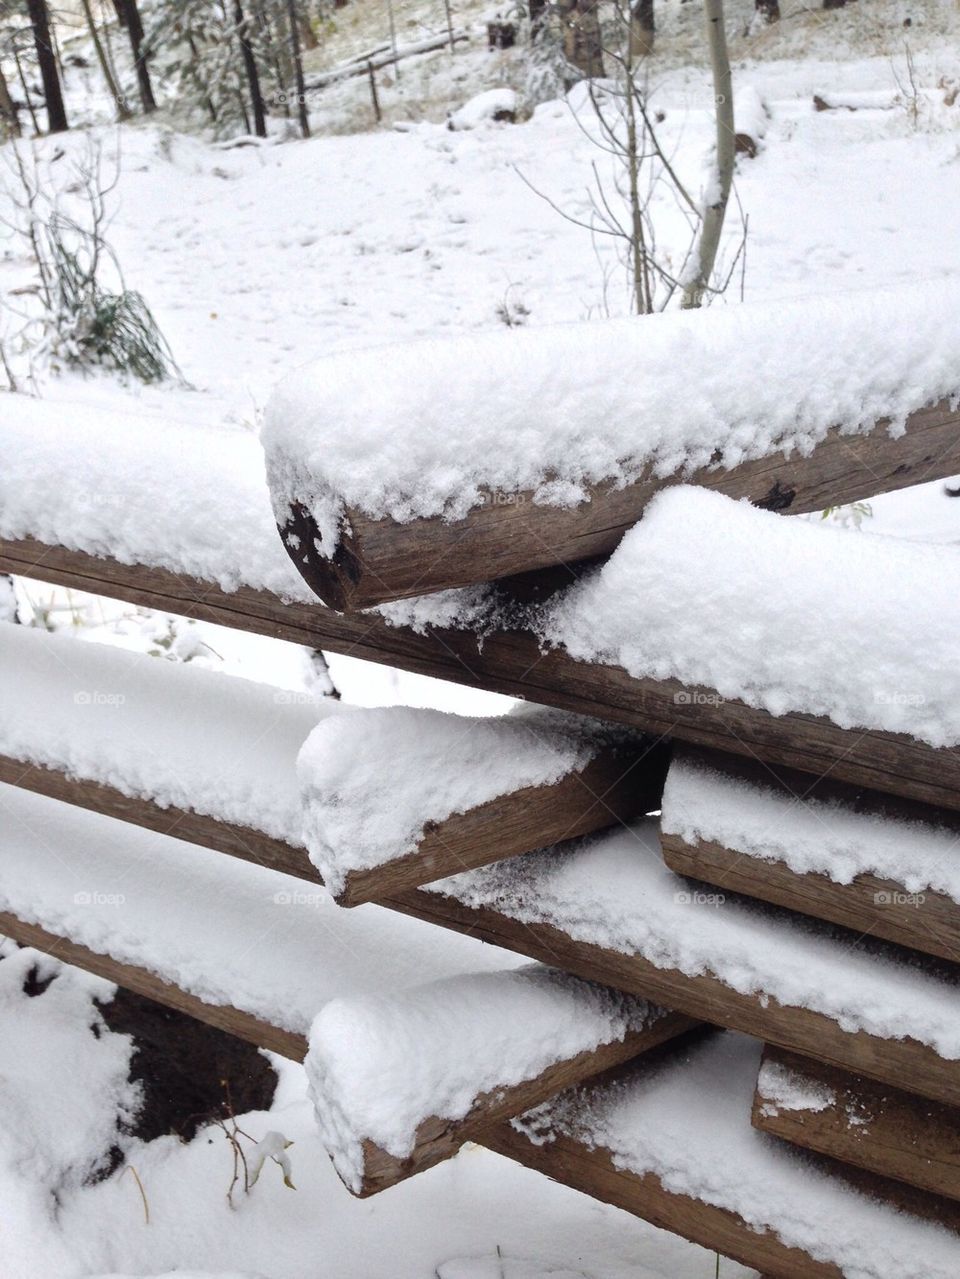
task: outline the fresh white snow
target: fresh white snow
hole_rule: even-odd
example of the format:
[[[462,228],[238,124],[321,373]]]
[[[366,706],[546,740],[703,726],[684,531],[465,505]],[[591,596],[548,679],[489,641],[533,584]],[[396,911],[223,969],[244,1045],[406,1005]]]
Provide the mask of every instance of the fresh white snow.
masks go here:
[[[0,908],[122,962],[141,966],[212,1004],[231,1005],[289,1031],[306,1035],[319,1008],[331,997],[399,989],[432,976],[514,967],[520,962],[507,953],[373,906],[343,912],[320,886],[6,785],[0,785]]]
[[[775,514],[703,489],[679,485],[658,495],[604,566],[567,592],[544,622],[544,635],[579,660],[620,665],[636,678],[677,679],[778,715],[793,711],[828,717],[839,726],[901,732],[940,748],[960,743],[960,660],[955,639],[960,629],[960,554],[954,549],[886,538],[858,536],[855,531]],[[923,662],[914,660],[922,645]]]
[[[296,754],[317,723],[339,716],[343,705],[334,699],[317,699],[184,663],[164,661],[151,656],[32,627],[0,624],[0,754],[114,787],[129,796],[149,799],[160,806],[192,811],[260,831],[298,846],[303,844],[303,822],[296,778]]]
[[[137,563],[216,583],[227,592],[245,586],[271,591],[288,600],[316,602],[285,553],[273,520],[265,487],[262,453],[254,432],[235,426],[213,427],[190,419],[190,398],[163,412],[139,404],[135,410],[72,403],[62,406],[23,395],[5,396],[0,446],[0,538],[29,538],[133,564]]]
[[[357,350],[302,368],[281,383],[267,407],[263,432],[268,476],[279,523],[294,502],[310,508],[318,524],[322,554],[334,554],[346,508],[403,521],[435,515],[455,520],[483,502],[485,492],[529,492],[536,503],[573,507],[587,498],[589,486],[608,481],[620,487],[648,474],[682,476],[703,467],[727,468],[779,452],[808,454],[833,426],[854,435],[889,417],[895,435],[910,411],[960,392],[960,363],[956,351],[960,304],[952,281],[778,303],[714,308],[705,313],[670,312],[644,320],[614,320]],[[756,377],[756,368],[776,369],[776,377]]]
[[[339,894],[350,871],[385,865],[415,851],[428,826],[529,786],[550,785],[585,766],[616,732],[595,722],[540,708],[498,717],[466,717],[425,709],[392,707],[365,709],[321,721],[305,741],[297,762],[308,851],[330,891]]]
[[[773,1231],[785,1245],[807,1250],[812,1256],[835,1265],[850,1279],[953,1279],[960,1267],[960,1241],[953,1232],[891,1208],[839,1181],[787,1144],[750,1128],[750,1116],[761,1045],[744,1037],[724,1032],[691,1049],[685,1063],[672,1055],[655,1068],[593,1092],[585,1106],[581,1093],[568,1093],[514,1122],[541,1142],[561,1133],[610,1151],[614,1164],[628,1172],[656,1175],[668,1191],[697,1198],[741,1216],[755,1231]]]
[[[362,1189],[365,1139],[400,1160],[414,1151],[419,1125],[431,1116],[450,1121],[462,1120],[480,1096],[536,1078],[548,1067],[649,1026],[663,1013],[646,1002],[538,964],[507,971],[442,979],[395,996],[372,995],[353,999],[334,999],[323,1008],[313,1023],[306,1066],[321,1136],[341,1177],[355,1193]]]
[[[960,903],[960,834],[935,825],[860,812],[835,800],[790,795],[781,789],[733,777],[692,758],[678,758],[671,764],[662,798],[662,831],[682,837],[686,842],[711,841],[760,861],[782,861],[798,874],[819,873],[841,884],[850,884],[858,875],[867,874],[902,885],[906,893],[940,892]]]
[[[665,866],[660,855],[657,822],[647,820],[458,875],[428,886],[428,891],[477,907],[490,907],[517,921],[550,924],[577,940],[637,956],[662,969],[675,969],[690,977],[712,975],[739,993],[775,999],[782,1005],[810,1009],[836,1021],[844,1029],[897,1039],[910,1035],[950,1060],[960,1059],[960,987],[882,948],[855,948],[841,931],[757,903],[735,900],[679,877]]]

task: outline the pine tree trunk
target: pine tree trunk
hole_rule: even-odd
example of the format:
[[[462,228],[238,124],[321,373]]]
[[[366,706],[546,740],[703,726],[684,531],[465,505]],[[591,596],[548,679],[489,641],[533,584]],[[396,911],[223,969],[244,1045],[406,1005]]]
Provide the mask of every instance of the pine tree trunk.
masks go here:
[[[299,35],[300,25],[300,18],[297,11],[297,0],[287,0],[287,12],[289,27],[291,54],[295,73],[295,83],[298,105],[298,116],[302,135],[305,139],[310,136],[310,131],[306,100],[306,92]]]
[[[120,91],[112,71],[97,30],[89,0],[81,0],[82,7],[100,67],[107,85],[108,89],[116,104],[118,117],[121,120],[127,119],[131,114]]]
[[[241,0],[234,0],[234,18],[248,85],[254,117],[254,129],[256,136],[264,138],[267,136],[264,107],[256,61],[246,28],[246,21]]]
[[[1,66],[0,67],[0,113],[8,122],[11,136],[18,138],[22,136],[22,131],[16,106],[12,98]]]
[[[48,132],[52,134],[68,130],[68,125],[61,85],[57,69],[56,58],[51,38],[46,0],[27,0],[28,11],[32,27],[43,87],[48,120]]]
[[[127,31],[137,76],[139,92],[144,113],[149,114],[157,108],[143,46],[144,31],[138,7],[137,0],[115,0],[119,21]]]
[[[655,37],[654,0],[636,0],[631,9],[630,28],[630,59],[640,58],[653,53]]]

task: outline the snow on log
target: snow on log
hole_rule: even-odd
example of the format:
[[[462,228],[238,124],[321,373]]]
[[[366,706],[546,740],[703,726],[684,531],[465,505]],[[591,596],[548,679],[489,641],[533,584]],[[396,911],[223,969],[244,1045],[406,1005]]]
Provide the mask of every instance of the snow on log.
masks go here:
[[[679,877],[662,864],[656,821],[649,820],[465,873],[413,893],[421,918],[428,899],[437,901],[435,919],[485,939],[716,1024],[743,1031],[883,1081],[909,1082],[913,1092],[952,1104],[960,1104],[960,986],[955,969],[889,945]]]
[[[960,553],[955,549],[867,535],[817,522],[785,519],[715,493],[681,485],[659,496],[602,569],[565,593],[548,611],[543,634],[579,661],[620,666],[635,678],[677,679],[689,687],[709,687],[720,701],[738,700],[777,717],[789,712],[827,718],[840,727],[907,734],[936,748],[960,746],[960,665],[956,657],[956,637],[960,630]]]
[[[766,133],[769,119],[769,112],[756,88],[750,84],[738,86],[735,101],[736,152],[752,158],[756,157]]]
[[[370,1195],[456,1154],[461,1145],[500,1120],[517,1115],[565,1087],[577,1084],[687,1031],[695,1024],[691,1019],[537,964],[509,972],[462,976],[431,983],[393,996],[331,1001],[314,1020],[306,1065],[321,1135],[341,1178],[355,1195]]]
[[[960,310],[956,289],[947,283],[659,315],[640,325],[630,319],[485,334],[337,354],[296,372],[277,388],[268,406],[263,436],[276,518],[295,564],[320,597],[337,609],[351,609],[610,553],[658,489],[682,479],[790,513],[813,511],[949,474],[959,417],[960,370],[955,337]]]
[[[824,717],[791,712],[775,716],[736,700],[723,700],[715,689],[686,686],[676,679],[635,678],[622,668],[576,660],[559,648],[544,652],[541,636],[518,626],[484,625],[480,632],[459,615],[464,601],[447,597],[470,593],[451,592],[426,600],[384,607],[393,616],[342,615],[318,603],[286,602],[270,592],[241,586],[228,592],[216,584],[157,567],[129,564],[26,538],[14,541],[0,539],[0,571],[12,573],[340,653],[628,725],[647,733],[662,735],[796,769],[816,777],[828,773],[845,782],[953,809],[960,808],[960,754],[951,749],[935,749],[907,734],[843,729]],[[486,622],[479,600],[480,621]]]
[[[593,831],[658,807],[668,757],[664,745],[591,720],[540,708],[489,718],[460,716],[427,709],[392,707],[356,711],[319,723],[303,746],[298,762],[306,837],[312,861],[338,902],[351,907],[486,863]]]
[[[515,123],[518,107],[518,94],[507,86],[487,90],[471,98],[462,106],[450,114],[447,123],[447,128],[453,131],[463,131],[475,129],[486,123],[497,122]]]
[[[675,751],[663,797],[661,845],[666,863],[678,873],[954,961],[960,952],[960,861],[956,854],[960,825],[956,814],[865,792],[828,780],[815,783],[804,775],[729,756],[681,748]]]
[[[258,1028],[269,1038],[254,1040],[283,1053],[304,1042],[313,1018],[328,999],[403,988],[426,974],[437,977],[516,966],[505,952],[441,934],[434,928],[372,907],[369,912],[341,912],[323,890],[289,876],[0,783],[0,931],[56,953],[132,989],[251,1039]],[[146,973],[154,984],[145,989]]]
[[[960,1110],[913,1096],[907,1092],[838,1070],[823,1063],[767,1045],[764,1051],[753,1107],[753,1126],[801,1147],[950,1199],[960,1199]],[[960,1209],[955,1209],[954,1220],[960,1220]]]
[[[0,626],[0,755],[65,773],[67,777],[113,786],[131,799],[148,799],[163,809],[188,811],[264,834],[294,847],[303,846],[303,820],[295,770],[297,753],[317,723],[348,712],[336,699],[313,699],[274,686],[225,675],[191,664],[160,661],[146,654],[33,628]]]
[[[801,1158],[786,1145],[752,1129],[749,1122],[761,1045],[733,1034],[713,1036],[681,1053],[670,1051],[641,1059],[617,1080],[571,1090],[522,1117],[485,1134],[481,1143],[557,1180],[631,1212],[778,1279],[893,1279],[953,1279],[960,1269],[960,1222],[949,1200],[912,1192],[911,1210],[891,1212],[890,1205],[903,1208],[905,1188],[888,1179],[858,1174],[831,1161]]]

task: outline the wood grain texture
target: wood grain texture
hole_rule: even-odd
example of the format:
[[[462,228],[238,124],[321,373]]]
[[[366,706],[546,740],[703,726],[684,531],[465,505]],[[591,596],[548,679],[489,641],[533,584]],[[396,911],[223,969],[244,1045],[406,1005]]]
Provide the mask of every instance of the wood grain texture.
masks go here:
[[[499,1088],[479,1095],[464,1118],[458,1121],[429,1117],[418,1128],[414,1150],[407,1158],[397,1159],[370,1141],[364,1142],[364,1175],[359,1197],[368,1197],[454,1156],[466,1141],[482,1141],[484,1132],[499,1123],[523,1113],[547,1100],[559,1091],[576,1086],[684,1034],[698,1024],[694,1020],[678,1013],[668,1013],[646,1029],[630,1033],[623,1040],[603,1045],[551,1065],[536,1077],[516,1085]]]
[[[665,1189],[661,1179],[650,1173],[631,1172],[615,1165],[611,1152],[603,1147],[590,1147],[564,1133],[538,1145],[508,1123],[481,1135],[480,1144],[594,1198],[609,1203],[702,1246],[763,1272],[767,1279],[844,1279],[841,1269],[802,1250],[786,1246],[774,1232],[756,1230],[735,1213]],[[810,1155],[812,1164],[841,1187],[849,1186],[894,1208],[935,1222],[957,1233],[960,1229],[960,1213],[952,1201],[822,1156]],[[823,1221],[823,1244],[830,1242],[831,1221]],[[591,1086],[587,1086],[582,1104],[589,1106]]]
[[[800,1085],[833,1100],[814,1109],[800,1109],[778,1105],[775,1096],[764,1090],[762,1069],[754,1101],[752,1117],[753,1126],[799,1146],[953,1200],[960,1200],[960,1109],[923,1099],[897,1088],[839,1070],[821,1062],[767,1044],[762,1063],[783,1069],[799,1079]]]
[[[933,748],[902,734],[842,729],[824,718],[793,713],[777,717],[735,701],[725,701],[712,690],[688,688],[673,680],[636,679],[620,668],[577,662],[560,650],[542,651],[536,636],[522,630],[499,630],[480,639],[471,632],[446,629],[419,634],[407,628],[391,627],[379,615],[341,615],[319,604],[285,603],[269,593],[246,589],[227,594],[213,584],[188,580],[162,569],[132,566],[34,542],[0,542],[0,572],[13,573],[352,656],[608,720],[728,753],[763,759],[766,764],[798,770],[816,778],[828,775],[853,785],[907,797],[936,806],[960,809],[960,752]]]
[[[507,1123],[498,1128],[483,1135],[481,1144],[566,1186],[624,1210],[655,1225],[749,1267],[762,1270],[771,1279],[843,1279],[841,1269],[795,1248],[788,1247],[773,1232],[756,1232],[740,1215],[667,1190],[658,1176],[628,1172],[615,1166],[611,1153],[602,1147],[592,1149],[563,1135],[537,1146]]]
[[[23,945],[36,948],[62,961],[76,966],[132,991],[292,1060],[301,1061],[306,1056],[307,1042],[305,1037],[268,1023],[250,1014],[229,1006],[211,1004],[201,1000],[144,968],[121,962],[49,931],[36,924],[25,921],[8,912],[0,912],[0,936],[6,936]]]
[[[665,863],[675,872],[728,891],[734,891],[817,918],[955,962],[960,962],[960,905],[947,896],[929,891],[917,894],[908,892],[903,884],[866,874],[857,875],[850,884],[841,884],[820,873],[798,873],[781,861],[769,862],[707,840],[690,845],[675,835],[663,835],[661,841]]]
[[[60,771],[0,755],[0,783],[6,783],[192,843],[315,883],[322,882],[319,873],[309,860],[306,851],[259,831],[225,822],[213,817],[172,807],[161,807],[148,799],[128,796],[116,788],[86,779],[71,777]]]
[[[588,764],[552,784],[525,787],[428,826],[415,852],[373,868],[348,871],[343,890],[334,897],[341,905],[350,906],[375,901],[466,870],[592,832],[658,808],[670,753],[662,743],[646,742],[637,746],[605,747]]]
[[[723,470],[722,459],[685,477],[655,477],[650,467],[639,481],[619,489],[608,483],[591,488],[589,500],[571,509],[536,504],[533,492],[487,493],[485,502],[459,520],[421,519],[401,524],[389,518],[374,519],[348,507],[340,540],[332,559],[319,554],[319,532],[306,509],[294,506],[281,532],[296,539],[294,563],[320,598],[337,610],[355,610],[396,599],[497,579],[557,564],[567,564],[611,553],[657,492],[677,482],[690,483],[792,514],[814,511],[954,474],[960,464],[958,445],[960,411],[945,401],[910,415],[905,434],[893,440],[885,420],[866,435],[844,435],[836,428],[807,456],[776,454]]]
[[[385,905],[443,925],[620,990],[640,995],[653,1002],[715,1025],[737,1030],[878,1080],[901,1083],[909,1079],[912,1092],[953,1105],[960,1105],[960,1062],[945,1059],[928,1046],[910,1038],[886,1039],[863,1031],[849,1032],[831,1017],[803,1008],[783,1005],[761,994],[743,994],[711,974],[692,976],[671,968],[659,968],[644,958],[575,939],[551,924],[522,922],[498,910],[466,906],[455,899],[422,889],[392,897]],[[904,962],[915,964],[919,958],[910,952],[903,952]],[[851,933],[851,950],[864,943]],[[960,982],[953,965],[942,968]],[[940,969],[940,961],[927,960],[932,965]]]
[[[946,1061],[926,1046],[909,1039],[888,1040],[860,1032],[852,1035],[827,1016],[802,1009],[780,1006],[776,1001],[739,993],[712,976],[690,977],[676,970],[658,968],[642,958],[576,940],[552,925],[523,923],[496,909],[467,907],[455,899],[421,888],[384,897],[378,905],[466,934],[623,991],[636,994],[697,1019],[742,1031],[802,1053],[812,1052],[840,1067],[884,1081],[909,1080],[917,1093],[960,1106],[960,1063]],[[90,807],[107,788],[95,788],[94,800],[84,792],[84,782],[63,786],[54,772],[34,767],[29,788]],[[195,816],[190,828],[197,842],[249,861],[257,847],[255,837],[242,855],[229,835],[220,843],[226,824]],[[145,813],[147,826],[165,818],[163,809],[144,813],[145,800],[126,807],[123,819],[136,822]],[[851,947],[862,943],[852,934]],[[112,817],[121,813],[108,806]]]
[[[661,845],[666,864],[677,873],[824,920],[955,962],[960,962],[960,904],[944,894],[928,890],[911,893],[903,883],[864,872],[845,885],[820,872],[797,872],[780,859],[768,860],[741,846],[730,848],[710,839],[691,844],[678,835],[662,832]],[[703,767],[736,781],[769,792],[788,802],[838,804],[850,813],[900,823],[920,824],[945,830],[958,840],[957,854],[960,858],[960,817],[957,813],[843,784],[831,778],[816,781],[796,771],[768,767],[756,761],[680,745],[674,750],[674,761]],[[909,848],[904,848],[905,865],[909,866]]]

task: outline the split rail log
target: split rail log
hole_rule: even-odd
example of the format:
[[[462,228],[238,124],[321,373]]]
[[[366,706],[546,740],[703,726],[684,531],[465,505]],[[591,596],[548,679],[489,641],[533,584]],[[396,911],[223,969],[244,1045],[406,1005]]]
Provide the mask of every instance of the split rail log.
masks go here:
[[[305,84],[305,91],[310,92],[317,91],[343,80],[368,74],[369,69],[379,70],[410,57],[434,51],[469,39],[468,32],[461,30],[428,38],[394,50],[390,44],[379,46],[339,66],[311,77]]]
[[[808,456],[775,454],[725,469],[719,464],[684,475],[650,475],[619,489],[610,484],[593,487],[589,499],[573,509],[537,504],[532,493],[488,493],[486,502],[458,520],[416,519],[402,524],[390,518],[375,519],[349,507],[345,510],[340,543],[331,559],[319,553],[320,534],[310,514],[298,505],[280,528],[295,564],[317,596],[338,611],[354,611],[393,600],[504,578],[560,564],[568,565],[610,554],[659,490],[679,482],[706,487],[764,508],[794,514],[817,511],[955,474],[958,464],[956,449],[960,409],[944,401],[909,415],[905,434],[892,439],[886,421],[879,422],[869,434],[851,435],[834,428]]]
[[[798,872],[782,860],[761,858],[754,850],[734,842],[731,848],[710,839],[690,844],[677,834],[662,832],[661,846],[665,863],[678,874],[789,909],[954,962],[960,961],[960,903],[945,894],[928,889],[912,893],[904,883],[866,873],[857,874],[850,883],[839,883],[823,872]],[[907,822],[935,824],[955,833],[960,842],[960,822],[956,814],[858,789],[829,779],[816,781],[792,770],[772,769],[755,762],[707,751],[679,751],[677,757],[693,757],[712,769],[792,799],[835,801],[856,812]],[[905,865],[909,868],[909,850],[905,848]]]
[[[576,939],[552,924],[523,921],[493,907],[472,907],[439,892],[419,889],[382,898],[379,905],[465,934],[610,987],[642,997],[694,1019],[737,1030],[805,1055],[815,1046],[819,1057],[843,1069],[888,1083],[909,1081],[911,1089],[922,1096],[960,1107],[960,1062],[947,1061],[926,1045],[910,1038],[890,1039],[862,1031],[850,1032],[829,1016],[800,1007],[782,1005],[763,993],[743,994],[713,975],[690,976],[678,970],[658,967],[642,957]],[[37,792],[95,809],[108,788],[75,782],[65,788],[54,771],[34,767],[19,784]],[[194,815],[193,837],[207,847],[238,856],[236,842],[225,823]],[[170,815],[160,808],[151,817],[149,801],[129,802],[124,820],[163,830],[157,823]],[[250,850],[257,851],[257,833],[244,832]],[[138,979],[130,988],[159,999]],[[205,1012],[172,1004],[206,1020]],[[130,984],[111,973],[102,973],[122,985]],[[126,967],[107,960],[114,973]],[[91,966],[80,959],[70,960],[85,968]],[[54,943],[62,948],[64,939],[54,938]],[[120,812],[100,808],[113,817]],[[39,941],[28,943],[46,949]],[[140,824],[140,813],[149,818]],[[68,957],[61,949],[52,952]]]
[[[804,1148],[955,1201],[960,1199],[960,1110],[921,1099],[894,1087],[842,1072],[823,1063],[766,1045],[752,1115],[753,1126]],[[799,1095],[784,1105],[778,1104],[776,1089],[765,1084],[769,1067],[783,1072],[798,1085]],[[801,1105],[799,1097],[808,1092],[812,1100],[808,1108]]]
[[[819,777],[828,774],[845,782],[947,808],[960,810],[960,753],[947,749],[936,749],[903,734],[842,729],[824,717],[793,713],[777,717],[735,701],[723,701],[711,690],[689,689],[675,680],[636,679],[621,668],[578,662],[561,650],[542,651],[537,637],[524,630],[499,630],[480,638],[469,630],[431,628],[422,634],[406,627],[393,627],[378,615],[341,615],[319,604],[285,603],[271,593],[244,588],[229,594],[215,585],[149,566],[130,565],[26,539],[0,542],[0,572],[10,573],[335,652],[615,722],[733,754],[759,757],[772,766],[792,768]]]
[[[479,1095],[464,1118],[457,1121],[430,1116],[418,1127],[414,1151],[407,1158],[397,1159],[368,1139],[363,1142],[363,1176],[358,1198],[369,1197],[456,1155],[463,1144],[469,1141],[485,1144],[485,1134],[494,1126],[524,1113],[568,1088],[577,1086],[685,1034],[698,1025],[695,1020],[678,1013],[670,1012],[645,1029],[628,1033],[623,1040],[608,1043],[551,1065],[534,1078],[512,1086],[500,1087]]]
[[[347,871],[343,888],[333,899],[348,908],[369,902],[381,902],[393,895],[477,867],[583,835],[658,809],[670,752],[664,744],[647,742],[621,748],[603,747],[590,762],[553,783],[528,786],[439,821],[429,823],[415,851],[374,867]]]
[[[22,920],[10,912],[0,912],[0,935],[8,937],[22,945],[35,948],[57,959],[92,973],[120,986],[291,1060],[303,1061],[308,1047],[305,1037],[276,1026],[234,1007],[209,1003],[158,976],[147,969],[116,960],[107,954],[96,952],[63,936],[51,932],[36,924]]]

